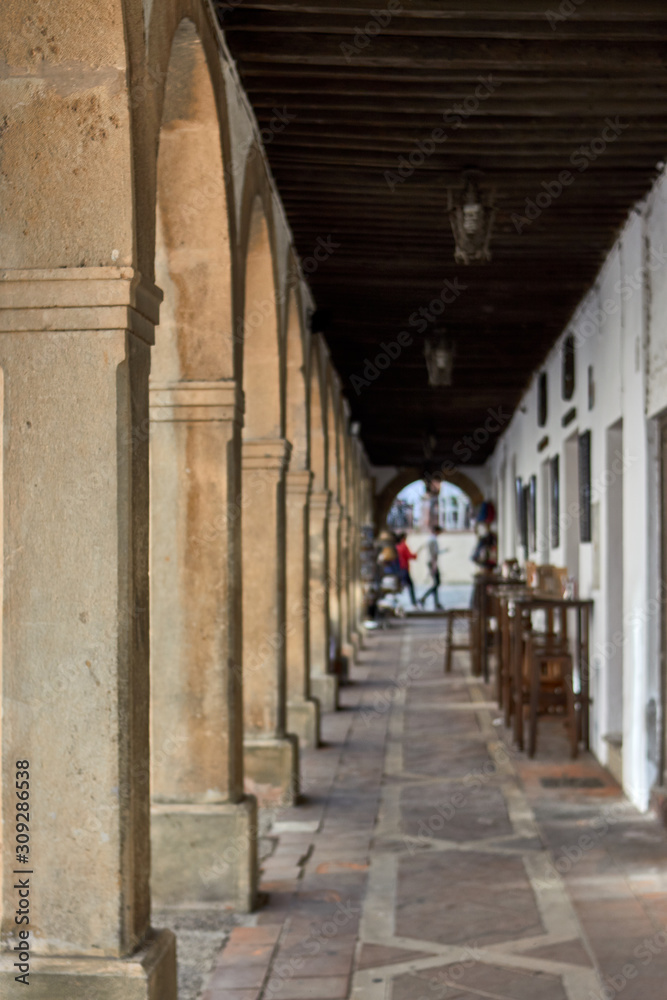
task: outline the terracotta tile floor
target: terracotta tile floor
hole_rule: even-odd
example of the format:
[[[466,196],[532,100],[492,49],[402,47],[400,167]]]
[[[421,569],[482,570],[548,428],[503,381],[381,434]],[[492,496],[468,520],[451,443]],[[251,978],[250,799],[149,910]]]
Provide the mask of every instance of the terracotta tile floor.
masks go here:
[[[269,835],[273,849],[262,866],[263,905],[246,926],[233,929],[202,995],[205,1000],[412,1000],[614,1000],[659,1000],[667,995],[667,835],[654,817],[639,815],[626,801],[609,775],[589,755],[570,762],[561,722],[552,719],[542,725],[539,756],[531,762],[505,744],[490,690],[466,675],[466,654],[459,654],[454,675],[442,675],[442,620],[414,619],[370,636],[341,698],[343,710],[324,718],[324,747],[304,754],[305,802],[275,816]],[[589,779],[587,788],[562,786],[567,777]]]

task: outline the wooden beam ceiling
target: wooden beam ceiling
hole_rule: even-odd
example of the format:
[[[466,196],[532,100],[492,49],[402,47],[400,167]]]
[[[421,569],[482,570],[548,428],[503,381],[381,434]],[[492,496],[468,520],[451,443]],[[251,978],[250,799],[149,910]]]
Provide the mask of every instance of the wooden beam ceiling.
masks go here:
[[[450,458],[454,444],[484,422],[489,407],[515,408],[534,370],[539,366],[593,280],[633,205],[647,193],[667,151],[667,5],[663,0],[584,0],[570,17],[559,15],[560,3],[531,0],[404,0],[397,5],[363,3],[359,0],[246,0],[216,4],[221,25],[260,123],[270,161],[302,259],[310,258],[319,239],[332,239],[334,251],[309,274],[322,327],[371,458],[378,464],[424,465]],[[462,171],[471,165],[483,171],[485,188],[494,189],[497,208],[490,265],[466,268],[454,263],[454,244],[446,212],[448,187],[460,187]],[[424,336],[444,326],[457,348],[452,388],[430,389],[423,356]],[[366,386],[355,382],[381,346],[407,328],[415,339],[390,366]],[[424,330],[409,318],[437,297],[446,280],[466,286]],[[517,222],[565,169],[575,179],[531,221]],[[275,130],[275,108],[289,112],[285,128]],[[494,445],[491,440],[474,458],[482,462]],[[426,439],[436,439],[435,453],[427,458]],[[609,138],[608,120],[617,124],[616,135]]]

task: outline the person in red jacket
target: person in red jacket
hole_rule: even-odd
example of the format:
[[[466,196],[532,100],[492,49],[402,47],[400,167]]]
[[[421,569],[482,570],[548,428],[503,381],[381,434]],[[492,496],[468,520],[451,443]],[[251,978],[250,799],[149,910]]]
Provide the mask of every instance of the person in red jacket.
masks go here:
[[[402,589],[406,586],[409,588],[410,596],[414,608],[417,604],[414,587],[409,568],[410,561],[417,558],[416,554],[412,553],[407,544],[406,540],[407,536],[404,532],[399,537],[396,548],[399,564],[399,577]]]

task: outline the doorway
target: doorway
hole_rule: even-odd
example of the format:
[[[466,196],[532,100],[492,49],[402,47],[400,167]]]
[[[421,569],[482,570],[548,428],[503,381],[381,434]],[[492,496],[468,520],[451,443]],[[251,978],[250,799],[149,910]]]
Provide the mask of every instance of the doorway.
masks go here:
[[[550,561],[550,507],[551,485],[551,462],[547,460],[541,463],[538,495],[539,511],[537,544],[538,554],[538,562],[543,565],[548,565]]]
[[[623,424],[620,420],[606,430],[606,491],[607,509],[605,550],[606,554],[606,672],[605,692],[607,707],[607,732],[605,737],[609,748],[608,766],[618,781],[622,783],[623,688],[624,684],[623,663],[623,645],[614,641],[623,618]]]
[[[579,455],[578,434],[574,433],[565,443],[564,453],[565,493],[564,547],[565,561],[568,572],[568,576],[574,578],[578,585],[579,577],[580,521],[576,513],[579,509]]]

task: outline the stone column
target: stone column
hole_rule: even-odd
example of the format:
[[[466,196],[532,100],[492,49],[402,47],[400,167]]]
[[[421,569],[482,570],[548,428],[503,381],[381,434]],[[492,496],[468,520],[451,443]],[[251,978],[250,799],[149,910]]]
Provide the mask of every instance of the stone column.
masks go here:
[[[351,529],[352,533],[351,560],[352,585],[351,591],[353,636],[357,651],[363,648],[363,636],[361,626],[361,613],[363,602],[363,589],[360,571],[361,529],[356,517],[352,522]]]
[[[338,678],[330,672],[329,589],[329,574],[328,565],[329,539],[328,514],[331,495],[328,490],[312,492],[310,500],[310,543],[309,547],[310,577],[310,614],[309,619],[311,692],[318,700],[322,712],[334,711],[337,707],[338,689]]]
[[[332,670],[340,676],[341,670],[342,641],[341,590],[341,526],[343,515],[343,510],[338,500],[333,498],[330,505],[328,519],[329,553],[328,575],[329,581],[329,618],[330,624],[329,647],[329,657]]]
[[[341,582],[340,598],[341,614],[341,646],[345,672],[350,661],[354,659],[355,650],[353,644],[351,618],[351,597],[350,593],[351,581],[351,518],[347,512],[343,511],[340,530],[341,540],[340,576]]]
[[[243,678],[245,730],[244,751],[246,787],[257,794],[262,802],[292,803],[298,796],[299,761],[297,737],[286,732],[285,571],[285,474],[292,446],[284,438],[243,441],[242,528],[243,564],[242,578],[243,600]]]
[[[2,885],[2,933],[12,949],[17,943],[18,878],[30,879],[30,997],[36,1000],[95,996],[96,1000],[176,1000],[175,943],[171,932],[150,930],[149,745],[148,490],[148,378],[150,348],[161,293],[129,267],[65,268],[0,272],[0,368],[2,372],[2,478],[4,595],[2,661],[2,819],[5,873]],[[30,801],[29,865],[14,864],[17,761],[28,761]],[[0,996],[19,996],[14,951],[0,955]]]
[[[342,582],[343,630],[343,653],[349,662],[355,660],[358,650],[358,639],[357,635],[354,608],[354,543],[353,518],[347,513],[343,519],[342,532],[344,538],[343,553],[343,562],[344,566]]]
[[[241,642],[239,504],[242,395],[233,380],[151,384],[151,573],[152,867],[152,887],[155,900],[168,904],[207,901],[225,902],[246,911],[254,906],[256,891],[256,802],[243,794],[243,710],[240,678]]]
[[[286,623],[287,723],[289,731],[297,735],[304,746],[315,747],[319,744],[319,702],[310,695],[310,659],[309,636],[310,601],[309,586],[309,503],[312,475],[311,471],[291,471],[286,474]]]

